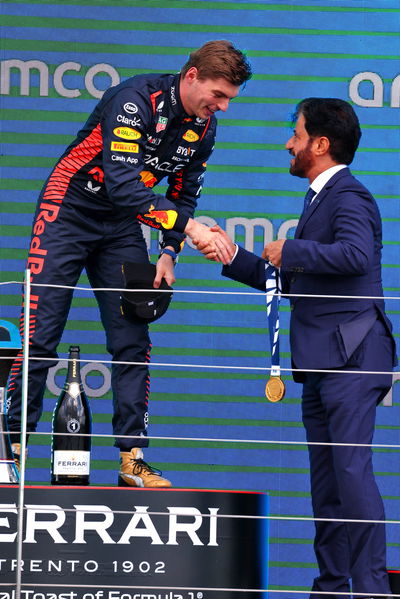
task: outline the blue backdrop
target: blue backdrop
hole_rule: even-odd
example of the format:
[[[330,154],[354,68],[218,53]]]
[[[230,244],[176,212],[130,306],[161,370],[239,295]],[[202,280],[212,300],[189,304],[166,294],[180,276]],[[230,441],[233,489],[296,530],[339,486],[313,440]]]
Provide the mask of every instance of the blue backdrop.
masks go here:
[[[303,96],[337,96],[352,102],[361,122],[364,137],[351,169],[375,195],[382,213],[384,237],[383,262],[384,291],[397,338],[399,329],[399,192],[400,4],[398,0],[231,1],[137,0],[69,0],[65,2],[3,0],[1,7],[1,179],[0,318],[18,323],[21,284],[22,279],[33,212],[39,189],[56,160],[108,86],[141,72],[177,72],[191,51],[211,39],[228,39],[247,52],[255,73],[225,114],[220,115],[216,148],[210,160],[197,215],[202,222],[219,224],[250,250],[259,252],[269,240],[292,235],[302,206],[305,182],[288,175],[289,157],[283,146],[290,135],[290,113]],[[270,363],[264,296],[220,277],[220,266],[207,262],[187,244],[177,267],[176,293],[168,313],[151,327],[153,340],[150,416],[150,435],[156,437],[145,457],[163,470],[177,487],[263,490],[269,492],[272,515],[311,517],[306,440],[300,418],[299,386],[291,382],[288,343],[288,303],[281,305],[281,358],[287,390],[285,401],[274,406],[265,402],[264,389]],[[83,372],[94,415],[94,445],[91,483],[115,484],[118,453],[112,446],[109,365],[97,309],[91,290],[77,290],[60,349],[60,359],[65,358],[70,343],[79,344],[85,361]],[[312,548],[313,524],[299,520],[271,521],[270,588],[307,589],[316,570]],[[375,443],[395,446],[375,449],[375,467],[389,517],[398,520],[400,501],[398,464],[400,432],[398,392],[394,386],[391,407],[379,407]],[[30,439],[27,481],[49,483],[50,423],[54,402],[65,375],[65,363],[50,371],[40,432],[47,433]],[[398,525],[388,526],[389,566],[400,567]],[[156,235],[147,231],[151,257],[158,255]],[[88,288],[85,274],[79,283]]]

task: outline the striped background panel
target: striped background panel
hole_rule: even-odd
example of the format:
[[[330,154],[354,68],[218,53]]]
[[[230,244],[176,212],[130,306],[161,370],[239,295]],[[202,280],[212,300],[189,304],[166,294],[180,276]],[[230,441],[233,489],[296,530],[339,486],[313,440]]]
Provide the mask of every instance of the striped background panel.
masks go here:
[[[364,137],[351,169],[375,195],[381,209],[384,230],[383,269],[385,296],[396,298],[399,294],[399,82],[393,81],[398,73],[400,6],[399,0],[234,1],[118,0],[118,10],[112,0],[71,0],[67,2],[2,0],[1,85],[1,218],[0,281],[22,281],[33,212],[39,189],[57,158],[96,104],[96,96],[118,79],[145,72],[177,72],[191,51],[210,39],[228,38],[247,53],[255,74],[219,121],[216,147],[209,165],[197,215],[206,223],[216,222],[236,233],[236,240],[259,253],[265,242],[292,233],[302,205],[305,183],[288,175],[289,157],[283,146],[290,134],[290,115],[297,101],[306,96],[338,96],[353,102],[361,122]],[[288,305],[284,301],[281,310],[281,358],[288,395],[280,405],[267,404],[263,397],[269,353],[263,294],[235,295],[231,292],[252,291],[221,277],[219,265],[207,263],[188,244],[177,266],[177,292],[166,315],[151,326],[153,346],[150,424],[151,444],[145,458],[164,471],[176,487],[261,490],[270,493],[272,515],[311,517],[307,454],[300,414],[300,387],[291,380],[288,340]],[[270,588],[307,590],[316,571],[312,545],[313,525],[309,521],[271,521]],[[85,379],[92,401],[95,434],[91,482],[98,484],[115,484],[118,454],[111,438],[111,395],[108,382],[108,364],[99,367],[105,376],[93,364]],[[96,306],[91,290],[76,292],[59,353],[64,358],[70,343],[81,345],[82,358],[91,362],[109,360]],[[30,440],[27,481],[49,484],[49,430],[56,392],[67,372],[61,366],[49,376],[39,434]],[[399,518],[399,449],[376,448],[374,456],[378,482],[385,500],[388,520]],[[399,393],[394,386],[392,407],[379,407],[375,443],[400,444]],[[0,286],[0,318],[18,322],[20,298],[19,282]],[[389,567],[399,568],[399,526],[388,525]],[[397,299],[387,299],[387,306],[398,338],[400,305]],[[11,61],[36,61],[29,77],[21,77],[18,68],[7,69]],[[158,255],[156,234],[148,235],[152,258]],[[66,70],[60,84],[55,77],[62,64]],[[261,219],[260,226],[251,227],[251,219]],[[89,286],[84,273],[79,284]]]

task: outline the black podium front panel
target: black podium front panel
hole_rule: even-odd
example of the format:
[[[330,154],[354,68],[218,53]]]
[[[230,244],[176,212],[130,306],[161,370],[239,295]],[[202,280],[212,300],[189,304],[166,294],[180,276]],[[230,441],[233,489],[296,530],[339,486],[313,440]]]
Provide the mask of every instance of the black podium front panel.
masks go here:
[[[24,520],[22,554],[23,564],[22,581],[23,597],[27,599],[202,599],[253,598],[265,595],[254,590],[267,588],[268,552],[268,496],[262,493],[163,489],[159,490],[91,487],[27,487],[24,494]],[[16,575],[18,504],[18,487],[4,485],[0,490],[0,599],[13,599]]]

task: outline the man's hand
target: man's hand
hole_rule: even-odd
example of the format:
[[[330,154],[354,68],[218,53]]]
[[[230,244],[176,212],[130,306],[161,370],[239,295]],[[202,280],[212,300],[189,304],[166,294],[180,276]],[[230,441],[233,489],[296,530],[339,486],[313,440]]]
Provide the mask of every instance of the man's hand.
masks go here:
[[[167,254],[162,254],[159,258],[156,265],[156,276],[153,282],[153,288],[159,288],[161,284],[162,279],[164,278],[168,285],[172,286],[176,279],[174,272],[174,264],[173,260],[171,256]],[[170,248],[174,251],[172,247]]]
[[[216,225],[210,228],[210,231],[216,233],[220,236],[216,243],[221,242],[223,245],[223,249],[218,251],[218,249],[212,245],[195,239],[193,241],[199,251],[209,260],[211,260],[225,264],[229,264],[235,254],[236,247],[225,231],[220,226]]]
[[[262,253],[262,258],[268,261],[276,267],[278,268],[281,267],[282,259],[282,249],[284,244],[286,240],[282,239],[272,242],[268,243],[265,247]]]
[[[208,259],[213,260],[227,264],[230,262],[235,251],[235,246],[227,235],[219,226],[209,227],[197,222],[193,219],[189,219],[188,223],[185,229],[185,233],[189,236],[197,247]],[[234,249],[232,250],[232,245]]]

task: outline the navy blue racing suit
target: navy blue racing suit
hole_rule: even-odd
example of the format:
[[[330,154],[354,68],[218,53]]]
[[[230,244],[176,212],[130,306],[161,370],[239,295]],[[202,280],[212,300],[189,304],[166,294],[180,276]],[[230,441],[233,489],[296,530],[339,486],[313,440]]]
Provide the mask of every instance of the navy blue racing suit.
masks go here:
[[[27,264],[31,272],[32,291],[30,304],[29,357],[29,362],[27,431],[35,431],[41,415],[48,368],[57,364],[57,348],[67,321],[73,290],[84,267],[93,288],[124,288],[121,266],[124,261],[148,262],[149,258],[140,223],[160,230],[162,234],[161,246],[171,246],[179,253],[185,237],[183,232],[189,218],[193,217],[208,159],[214,146],[216,118],[202,119],[185,114],[179,95],[180,74],[149,74],[133,77],[106,91],[83,127],[55,166],[41,191],[36,210]],[[114,291],[95,291],[106,336],[108,350],[112,356],[113,432],[116,438],[115,445],[122,450],[147,446],[149,379],[150,340],[147,323],[129,323],[121,314],[119,293]],[[8,391],[8,421],[12,442],[18,442],[21,423],[22,352],[16,359],[11,370]],[[168,188],[165,195],[153,193],[152,187],[168,176]],[[140,365],[118,364],[118,362],[139,362]],[[134,440],[123,436],[139,436]]]

